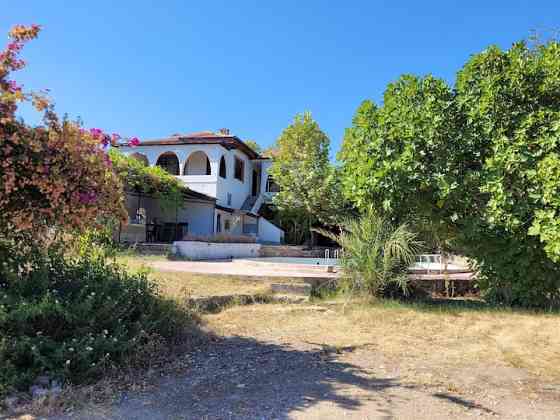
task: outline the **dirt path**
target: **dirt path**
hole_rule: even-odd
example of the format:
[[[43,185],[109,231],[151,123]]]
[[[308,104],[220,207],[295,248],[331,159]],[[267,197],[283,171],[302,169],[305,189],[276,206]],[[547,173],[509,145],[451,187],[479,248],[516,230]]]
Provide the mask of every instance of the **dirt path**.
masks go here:
[[[430,419],[485,417],[515,419],[557,419],[560,415],[560,402],[533,396],[519,396],[509,386],[501,387],[500,378],[504,375],[510,380],[513,372],[492,371],[491,367],[468,372],[456,372],[468,381],[474,377],[484,381],[493,378],[494,382],[478,383],[481,389],[466,393],[440,385],[419,385],[402,379],[401,368],[367,346],[334,349],[306,342],[283,343],[279,341],[264,342],[249,338],[231,337],[218,340],[205,349],[189,355],[190,367],[182,376],[162,378],[153,391],[143,394],[123,395],[120,402],[112,406],[89,408],[80,414],[63,418],[96,419],[324,419],[375,419],[379,418]],[[525,378],[525,374],[519,371],[520,379]]]

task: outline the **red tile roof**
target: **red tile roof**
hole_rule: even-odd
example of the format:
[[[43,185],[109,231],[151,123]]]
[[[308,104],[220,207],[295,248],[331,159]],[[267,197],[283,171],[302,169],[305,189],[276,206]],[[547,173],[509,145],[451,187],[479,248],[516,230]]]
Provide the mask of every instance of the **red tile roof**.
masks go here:
[[[184,134],[175,134],[166,138],[147,140],[141,141],[138,146],[178,145],[187,144],[218,144],[229,150],[233,149],[237,149],[243,152],[251,159],[268,159],[260,155],[248,146],[240,139],[236,136],[208,131],[201,131],[199,132]]]

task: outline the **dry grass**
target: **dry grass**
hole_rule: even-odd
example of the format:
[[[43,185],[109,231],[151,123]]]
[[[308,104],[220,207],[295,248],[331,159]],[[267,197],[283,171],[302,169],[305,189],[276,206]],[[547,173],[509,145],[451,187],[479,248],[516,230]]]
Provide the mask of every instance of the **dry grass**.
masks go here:
[[[431,308],[419,305],[408,305],[382,302],[375,304],[350,304],[343,312],[342,305],[329,305],[326,312],[295,306],[260,305],[247,308],[233,307],[224,312],[206,317],[209,327],[221,334],[250,336],[260,340],[279,339],[285,342],[298,342],[319,343],[332,347],[365,346],[404,363],[419,364],[433,368],[459,368],[492,364],[526,369],[530,373],[553,379],[560,379],[560,335],[558,331],[560,316],[551,314],[517,313],[510,311],[458,308]]]
[[[405,304],[390,302],[353,302],[343,309],[342,300],[326,305],[327,311],[307,310],[306,306],[290,305],[260,305],[234,307],[217,314],[204,316],[208,327],[221,335],[241,335],[263,340],[279,339],[285,342],[308,342],[340,347],[365,345],[404,362],[420,361],[427,366],[454,368],[466,367],[488,363],[525,369],[534,374],[550,378],[560,379],[560,315],[483,307],[446,304],[441,305]],[[152,276],[160,285],[164,294],[174,298],[183,298],[187,290],[189,294],[198,296],[264,293],[269,292],[269,284],[260,280],[255,281],[229,276],[213,276],[174,272],[152,271]],[[135,269],[144,268],[148,262],[166,257],[121,257],[120,261]]]
[[[154,270],[149,267],[150,262],[168,260],[163,256],[120,256],[116,259],[119,263],[127,265],[132,270],[149,270],[151,276],[158,284],[162,293],[167,297],[179,300],[183,299],[187,296],[213,296],[237,294],[263,294],[270,292],[270,282],[266,282],[261,280],[251,280],[237,276],[227,276],[225,275],[215,276],[182,272],[171,272]]]

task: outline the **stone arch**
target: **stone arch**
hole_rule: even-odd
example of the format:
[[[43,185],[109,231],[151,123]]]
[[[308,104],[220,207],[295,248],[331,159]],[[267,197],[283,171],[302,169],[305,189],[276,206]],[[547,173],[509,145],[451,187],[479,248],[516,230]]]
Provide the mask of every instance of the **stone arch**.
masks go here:
[[[143,154],[138,152],[136,152],[129,155],[129,156],[135,159],[144,164],[144,166],[149,166],[149,161],[146,155]]]
[[[221,156],[219,166],[219,176],[225,179],[226,177],[227,179],[227,170],[226,161],[224,156]]]
[[[180,175],[179,170],[179,162],[178,158],[176,154],[172,152],[163,152],[158,158],[156,162],[156,166],[160,166],[165,170],[172,175]]]
[[[187,159],[184,166],[183,175],[211,175],[211,168],[210,161],[206,153],[202,151],[197,151],[190,154]]]

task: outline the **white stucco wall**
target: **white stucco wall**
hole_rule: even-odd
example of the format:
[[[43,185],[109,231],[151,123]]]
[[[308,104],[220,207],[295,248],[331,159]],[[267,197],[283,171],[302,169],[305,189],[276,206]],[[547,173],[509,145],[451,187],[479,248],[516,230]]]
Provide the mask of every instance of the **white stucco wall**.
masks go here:
[[[252,162],[248,159],[246,155],[236,150],[229,150],[223,149],[226,166],[227,177],[225,179],[218,176],[217,193],[217,204],[235,209],[239,209],[251,192],[252,182],[252,173],[253,167]],[[242,182],[234,177],[235,171],[235,156],[244,161],[244,181]],[[227,193],[231,194],[232,198],[231,205],[227,201]]]
[[[178,222],[183,223],[188,223],[188,233],[190,234],[207,236],[213,234],[214,230],[214,207],[211,203],[192,201],[190,200],[186,202],[185,207],[178,212]]]
[[[196,260],[215,259],[239,258],[254,257],[258,257],[261,245],[254,243],[213,243],[190,241],[177,241],[173,243],[172,252],[178,255]]]
[[[284,231],[280,229],[262,217],[260,216],[258,224],[258,238],[259,242],[268,243],[273,243],[278,244],[283,242],[284,238]]]
[[[192,190],[217,198],[217,204],[239,210],[252,191],[252,182],[253,162],[243,153],[235,149],[228,150],[220,145],[166,145],[129,147],[125,146],[118,148],[123,154],[139,153],[145,156],[151,166],[155,166],[159,156],[167,152],[172,152],[178,157],[180,169],[180,179]],[[185,175],[185,165],[189,156],[202,150],[209,158],[211,169],[211,175]],[[235,156],[244,161],[244,171],[243,182],[235,178]],[[226,165],[226,179],[219,177],[219,163],[223,155]],[[202,160],[198,159],[198,163],[195,167],[197,172],[205,171],[205,165]],[[231,203],[228,203],[228,193],[231,193]]]

